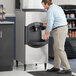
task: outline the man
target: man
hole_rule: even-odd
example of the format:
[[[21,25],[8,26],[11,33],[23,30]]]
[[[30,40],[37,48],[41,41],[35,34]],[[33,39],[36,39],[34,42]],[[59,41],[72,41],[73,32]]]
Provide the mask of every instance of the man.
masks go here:
[[[46,30],[44,36],[43,34],[43,38],[45,41],[48,37],[50,33],[50,31],[52,31],[54,40],[54,67],[53,68],[48,70],[49,71],[56,72],[60,74],[64,74],[71,73],[71,69],[68,61],[67,56],[65,52],[64,47],[65,42],[68,32],[67,22],[66,17],[62,8],[58,6],[53,3],[52,4],[52,0],[42,0],[42,4],[45,9],[47,10],[47,23],[44,23],[44,26],[46,26]],[[60,66],[62,62],[63,70],[60,70]]]

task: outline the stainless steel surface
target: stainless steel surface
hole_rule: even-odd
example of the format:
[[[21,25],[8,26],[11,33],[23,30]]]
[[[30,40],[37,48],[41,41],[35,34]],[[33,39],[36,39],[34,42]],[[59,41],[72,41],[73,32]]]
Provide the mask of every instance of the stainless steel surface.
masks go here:
[[[25,47],[26,54],[25,52],[25,64],[35,64],[44,63],[48,63],[48,44],[44,46],[39,48],[33,48],[27,45],[25,45],[26,49]]]
[[[0,24],[14,24],[14,22],[6,21],[0,21]]]
[[[26,22],[25,26],[27,26],[32,23],[37,22],[42,22],[42,24],[45,20],[46,22],[46,12],[25,12],[25,16]]]
[[[16,12],[16,60],[18,60],[22,62],[23,64],[24,62],[24,55],[25,57],[24,51],[25,53],[24,48],[25,48],[24,45],[24,30],[25,20],[25,16],[24,12],[23,12],[19,10],[17,11]]]
[[[44,46],[39,48],[34,48],[27,45],[25,45],[25,62],[26,64],[30,64],[43,63],[48,63],[48,44]],[[42,24],[45,20],[46,22],[46,12],[26,12],[25,15],[26,13],[25,18],[26,19],[25,23],[26,21],[25,26],[27,26],[32,23],[37,22],[41,22]]]
[[[43,7],[41,3],[42,0],[20,0],[21,4],[21,9],[43,9]]]
[[[48,63],[48,44],[44,46],[39,48],[35,48],[30,46],[26,44],[24,44],[24,34],[25,36],[24,29],[25,25],[26,27],[30,24],[36,22],[42,22],[42,24],[45,20],[46,22],[46,12],[35,12],[37,11],[33,12],[35,11],[29,12],[22,12],[21,10],[17,10],[19,11],[16,11],[16,60],[17,60],[23,63],[24,64],[33,64],[44,63]],[[27,29],[26,31],[26,36],[27,36]],[[26,37],[26,41],[27,41],[27,37]]]

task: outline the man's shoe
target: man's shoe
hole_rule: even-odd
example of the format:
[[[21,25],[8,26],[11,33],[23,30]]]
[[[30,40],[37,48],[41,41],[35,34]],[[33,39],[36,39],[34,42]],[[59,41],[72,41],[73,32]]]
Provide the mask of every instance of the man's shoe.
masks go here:
[[[71,72],[72,74],[71,69],[67,70],[61,70],[56,73],[58,74],[71,74]]]
[[[61,70],[58,68],[53,68],[55,67],[52,68],[46,71],[49,72],[57,72]]]

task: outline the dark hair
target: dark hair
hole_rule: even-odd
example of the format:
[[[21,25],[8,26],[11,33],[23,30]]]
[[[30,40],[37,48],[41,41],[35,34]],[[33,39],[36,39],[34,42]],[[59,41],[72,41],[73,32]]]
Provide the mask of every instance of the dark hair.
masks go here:
[[[42,4],[44,1],[45,6],[46,4],[51,5],[52,4],[52,0],[42,0]]]

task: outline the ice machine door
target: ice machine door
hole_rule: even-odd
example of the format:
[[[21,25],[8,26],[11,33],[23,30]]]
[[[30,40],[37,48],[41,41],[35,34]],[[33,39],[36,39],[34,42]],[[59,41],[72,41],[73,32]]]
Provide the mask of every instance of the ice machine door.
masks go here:
[[[42,30],[45,30],[45,27],[43,27],[43,23],[40,23],[40,22],[35,22],[28,25],[25,29],[26,29],[27,32],[27,34],[25,35],[25,39],[27,39],[26,44],[28,44],[30,46],[35,48],[38,48],[43,46],[46,45],[48,43],[48,40],[44,40],[42,39],[42,35],[41,32]],[[27,36],[26,35],[27,35]],[[27,37],[27,38],[26,38]]]

